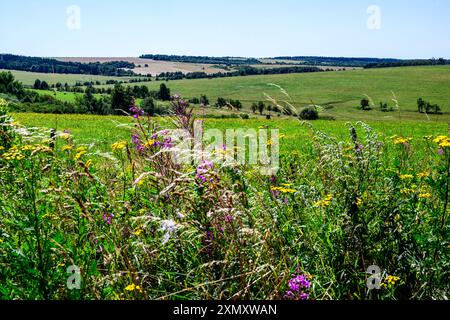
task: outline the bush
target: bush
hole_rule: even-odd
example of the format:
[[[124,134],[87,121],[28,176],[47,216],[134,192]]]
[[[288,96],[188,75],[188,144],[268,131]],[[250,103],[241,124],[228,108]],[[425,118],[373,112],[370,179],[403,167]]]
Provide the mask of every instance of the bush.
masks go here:
[[[316,120],[320,117],[319,116],[317,109],[314,107],[306,107],[308,108],[304,108],[300,113],[299,117],[303,120]]]

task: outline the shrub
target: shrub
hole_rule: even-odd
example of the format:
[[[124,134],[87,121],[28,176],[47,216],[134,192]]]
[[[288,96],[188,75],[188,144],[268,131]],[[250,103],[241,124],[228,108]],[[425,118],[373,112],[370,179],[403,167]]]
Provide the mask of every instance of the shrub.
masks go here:
[[[317,120],[319,117],[319,115],[316,107],[311,106],[303,109],[300,113],[299,117],[303,120]]]

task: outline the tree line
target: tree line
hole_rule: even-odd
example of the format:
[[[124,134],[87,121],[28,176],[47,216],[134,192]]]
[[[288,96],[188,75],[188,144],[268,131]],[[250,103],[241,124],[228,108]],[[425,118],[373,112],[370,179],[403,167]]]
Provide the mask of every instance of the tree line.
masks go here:
[[[432,58],[434,59],[423,59],[409,60],[405,60],[390,62],[372,63],[365,66],[363,67],[367,69],[376,68],[400,67],[413,66],[421,66],[444,65],[448,65],[450,64],[450,60],[443,59],[443,58],[436,59]]]
[[[308,66],[290,66],[274,68],[260,68],[248,66],[243,66],[238,68],[238,70],[227,72],[226,73],[222,72],[208,74],[204,72],[193,72],[184,74],[181,72],[164,72],[159,74],[156,78],[157,81],[162,79],[167,80],[197,79],[203,79],[208,78],[208,79],[228,77],[248,76],[255,75],[287,74],[296,73],[305,73],[320,72],[329,71],[332,69],[324,70],[318,67]]]
[[[124,61],[118,61],[101,63],[97,62],[90,63],[70,62],[59,61],[55,59],[35,57],[30,57],[7,54],[0,54],[0,69],[45,73],[72,74],[85,74],[111,76],[134,76],[135,72],[125,69],[132,69],[136,66],[132,63]]]
[[[261,64],[261,60],[254,58],[230,57],[221,57],[199,56],[171,55],[151,54],[145,54],[140,56],[140,58],[145,59],[150,59],[158,61],[180,62],[187,63],[215,64],[228,65],[226,66],[237,65]]]

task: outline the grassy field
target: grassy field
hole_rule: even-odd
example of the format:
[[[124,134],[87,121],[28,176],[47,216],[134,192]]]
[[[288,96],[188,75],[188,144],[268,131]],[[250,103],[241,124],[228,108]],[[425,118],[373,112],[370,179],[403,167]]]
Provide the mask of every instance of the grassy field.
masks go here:
[[[61,131],[70,130],[79,143],[93,143],[103,151],[108,151],[112,144],[120,140],[129,139],[130,135],[130,129],[123,125],[130,124],[129,117],[117,116],[71,115],[36,114],[29,113],[19,113],[12,116],[23,125],[34,127],[56,128]],[[307,127],[302,125],[300,121],[295,119],[276,119],[272,120],[260,119],[243,120],[239,119],[205,119],[205,128],[217,128],[221,130],[243,128],[251,128],[256,129],[263,127],[278,129],[285,137],[281,144],[281,151],[285,153],[294,150],[304,149],[310,143],[311,130]],[[383,122],[371,121],[367,123],[385,137],[396,135],[415,138],[419,142],[424,136],[446,134],[449,126],[444,122],[420,122],[407,120],[400,122]],[[346,121],[317,121],[312,123],[315,128],[343,139],[348,137],[348,127]],[[170,118],[161,118],[159,122],[170,126],[171,122]]]
[[[219,97],[239,99],[247,109],[253,101],[266,101],[265,93],[278,100],[285,100],[289,101],[298,108],[311,104],[312,100],[315,104],[332,106],[334,108],[326,110],[326,114],[345,120],[367,120],[380,121],[389,120],[398,121],[399,117],[398,113],[383,113],[376,110],[368,112],[357,110],[361,99],[368,95],[373,101],[377,110],[380,101],[393,105],[393,93],[397,98],[403,118],[419,120],[428,120],[427,116],[416,113],[416,102],[419,97],[441,106],[443,111],[450,111],[450,66],[427,66],[417,67],[357,70],[333,72],[279,75],[273,75],[191,80],[169,81],[168,85],[172,93],[179,93],[185,98],[198,97],[202,94],[206,94],[212,103]],[[151,89],[156,90],[161,82],[146,83]],[[290,97],[285,96],[280,89],[270,84],[275,84],[284,88]],[[448,121],[450,117],[446,115],[439,121]],[[431,120],[437,120],[431,116]]]
[[[79,82],[83,83],[87,81],[99,81],[104,84],[108,80],[127,81],[135,77],[117,77],[89,75],[73,74],[60,74],[40,73],[28,72],[24,71],[6,70],[0,70],[1,71],[10,71],[14,75],[15,79],[21,82],[27,86],[32,86],[37,78],[42,81],[46,81],[50,85],[58,83],[58,82],[63,84],[68,83],[69,85],[73,85]]]
[[[204,161],[177,163],[167,152],[179,153],[169,136],[171,128],[194,130],[189,112],[181,101],[177,106],[177,118],[158,118],[158,126],[139,117],[139,110],[131,117],[75,115],[17,114],[3,116],[2,137],[0,148],[0,206],[3,210],[0,230],[0,280],[0,299],[123,300],[137,299],[184,300],[188,299],[241,300],[406,300],[448,299],[449,236],[448,227],[450,176],[450,139],[446,122],[397,121],[369,121],[374,130],[360,123],[355,125],[357,136],[350,137],[350,124],[345,121],[318,121],[313,123],[314,130],[294,119],[258,119],[205,119],[205,128],[278,128],[282,134],[279,170],[268,176],[261,171],[262,166]],[[49,144],[49,130],[25,130],[17,121],[26,126],[52,128],[71,131],[57,137],[55,145]],[[378,276],[381,290],[367,290],[373,264],[384,272]],[[68,281],[71,270],[78,270],[78,290],[73,290]],[[219,154],[231,154],[235,149],[227,148]]]
[[[64,92],[49,90],[38,90],[30,89],[42,95],[48,95],[52,96],[57,99],[64,102],[69,102],[73,103],[76,101],[76,97],[79,96],[83,96],[83,94],[82,93],[68,92]],[[94,94],[94,96],[98,98],[102,96],[101,94]]]

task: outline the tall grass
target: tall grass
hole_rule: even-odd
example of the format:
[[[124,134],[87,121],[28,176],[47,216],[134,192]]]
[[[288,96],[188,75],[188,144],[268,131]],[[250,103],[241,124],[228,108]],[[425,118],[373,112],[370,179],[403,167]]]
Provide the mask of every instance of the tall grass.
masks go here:
[[[108,153],[100,152],[91,145],[78,143],[68,132],[58,132],[54,142],[48,139],[50,132],[24,127],[14,122],[2,105],[0,156],[0,298],[5,299],[379,299],[445,299],[448,295],[449,258],[448,199],[450,176],[450,138],[445,136],[411,140],[404,136],[383,137],[365,123],[348,124],[348,136],[344,140],[322,132],[309,125],[311,143],[300,151],[292,150],[282,155],[280,172],[271,177],[260,175],[257,167],[237,165],[223,167],[215,163],[177,164],[169,154],[173,147],[167,128],[152,119],[144,117],[136,106],[130,111],[134,114],[129,137],[112,145]],[[196,120],[182,99],[173,101],[174,125],[190,132]],[[373,265],[381,267],[381,290],[368,290],[366,270]],[[67,288],[68,267],[73,265],[81,269],[81,286],[79,290]]]

